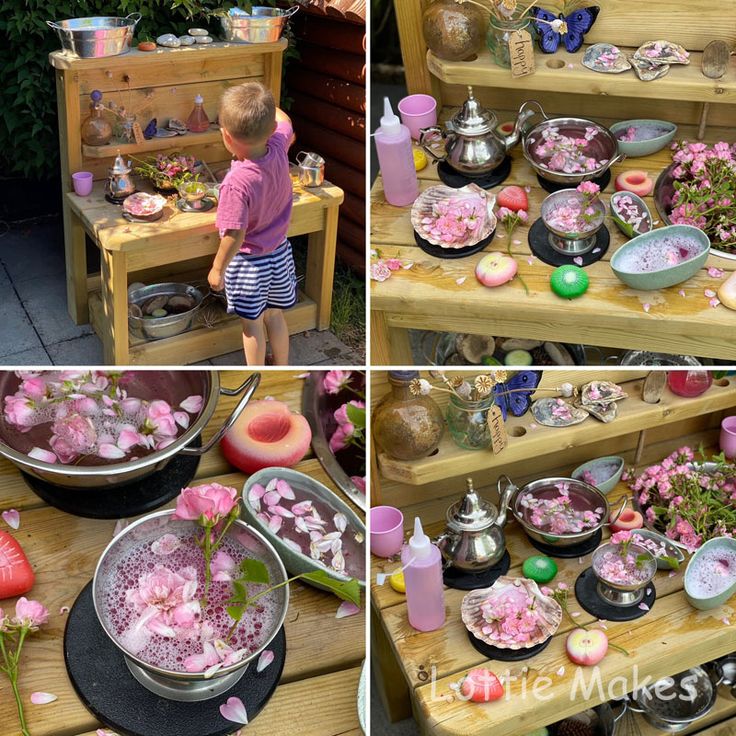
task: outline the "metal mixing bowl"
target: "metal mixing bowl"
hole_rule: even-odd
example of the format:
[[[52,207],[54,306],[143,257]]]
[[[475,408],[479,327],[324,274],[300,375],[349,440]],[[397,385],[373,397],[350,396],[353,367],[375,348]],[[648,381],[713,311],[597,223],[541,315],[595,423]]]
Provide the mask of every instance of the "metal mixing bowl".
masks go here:
[[[238,43],[273,43],[279,40],[289,18],[298,11],[299,6],[295,5],[286,10],[262,6],[253,6],[250,15],[236,8],[232,8],[229,13],[221,17],[221,22],[226,41]]]
[[[163,295],[169,296],[178,295],[189,296],[195,300],[195,306],[186,312],[159,317],[137,317],[132,315],[128,316],[129,328],[134,335],[152,340],[162,339],[175,336],[184,332],[190,328],[194,319],[202,304],[204,296],[200,290],[192,285],[171,282],[151,285],[133,290],[129,295],[129,302],[140,306],[152,297]]]
[[[119,17],[95,17],[77,18],[59,21],[46,21],[47,25],[56,31],[60,39],[64,51],[68,54],[82,58],[99,58],[123,54],[129,52],[135,26],[142,17],[140,13],[134,12],[123,18]]]

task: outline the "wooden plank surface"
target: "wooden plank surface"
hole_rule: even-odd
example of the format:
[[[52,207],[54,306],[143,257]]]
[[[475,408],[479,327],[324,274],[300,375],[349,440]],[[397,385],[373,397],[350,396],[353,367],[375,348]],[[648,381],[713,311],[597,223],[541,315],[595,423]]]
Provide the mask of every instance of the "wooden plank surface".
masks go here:
[[[0,464],[0,508],[15,507],[21,511],[21,528],[15,532],[38,576],[30,597],[39,599],[50,609],[50,623],[24,647],[21,693],[27,708],[30,729],[34,736],[59,736],[61,723],[65,734],[93,731],[99,724],[81,705],[67,677],[63,663],[62,640],[66,616],[59,613],[60,606],[72,604],[81,589],[91,578],[99,555],[111,538],[115,522],[83,519],[64,514],[46,505],[33,494],[14,467],[4,460]],[[339,600],[307,586],[292,583],[292,599],[286,621],[288,652],[282,683],[286,684],[255,723],[255,733],[273,732],[276,720],[298,710],[304,714],[304,733],[313,734],[359,733],[355,702],[359,667],[364,656],[364,615],[335,620],[334,616]],[[293,410],[300,411],[303,382],[295,371],[265,372],[255,398],[272,396],[287,403]],[[197,482],[214,481],[241,489],[247,476],[228,466],[218,447],[203,457],[196,474]],[[237,397],[222,397],[202,436],[205,440],[215,432],[237,401]],[[15,722],[14,702],[6,695],[6,682],[0,682],[0,718],[9,730]],[[296,467],[337,490],[311,453]],[[29,701],[30,693],[38,690],[52,692],[60,698],[49,706],[32,706]],[[223,386],[238,386],[250,372],[220,372]],[[331,706],[329,713],[315,705],[320,700],[309,697],[316,692],[329,694]],[[3,607],[12,608],[14,600],[3,601]]]

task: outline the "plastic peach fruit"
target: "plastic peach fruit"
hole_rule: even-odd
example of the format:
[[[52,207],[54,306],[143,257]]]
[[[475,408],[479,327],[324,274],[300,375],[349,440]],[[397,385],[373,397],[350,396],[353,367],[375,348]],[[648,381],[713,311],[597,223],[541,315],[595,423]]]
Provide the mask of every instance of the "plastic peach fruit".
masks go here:
[[[466,698],[475,702],[489,702],[497,700],[504,696],[504,686],[496,675],[487,668],[477,668],[470,671],[463,681],[461,688],[462,695]]]
[[[475,273],[476,277],[481,284],[488,287],[494,287],[499,286],[513,279],[517,272],[518,268],[516,261],[509,256],[499,253],[494,252],[486,255],[480,260],[476,266]]]
[[[566,640],[566,650],[569,660],[575,664],[589,666],[599,663],[605,656],[608,650],[608,640],[606,635],[601,629],[590,629],[576,628],[571,631]]]
[[[226,433],[220,444],[225,459],[235,467],[246,473],[252,473],[267,467],[290,467],[297,464],[306,454],[311,442],[311,431],[306,418],[301,415],[292,413],[287,404],[274,400],[256,400],[249,403],[235,423]]]
[[[632,170],[620,173],[615,180],[615,187],[616,191],[629,191],[641,197],[649,196],[654,188],[654,182],[645,171],[637,170]]]
[[[639,512],[631,509],[625,509],[617,519],[613,521],[617,512],[612,512],[608,519],[611,523],[610,528],[612,532],[638,529],[643,527],[643,517]]]

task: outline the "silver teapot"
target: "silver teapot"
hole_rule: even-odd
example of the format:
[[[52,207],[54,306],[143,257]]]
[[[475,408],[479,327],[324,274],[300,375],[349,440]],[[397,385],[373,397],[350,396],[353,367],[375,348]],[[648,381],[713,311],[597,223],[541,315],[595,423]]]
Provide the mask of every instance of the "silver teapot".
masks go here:
[[[131,175],[132,170],[130,161],[126,163],[119,150],[112,167],[108,172],[108,179],[106,183],[105,192],[107,198],[112,201],[119,204],[128,196],[136,192],[137,190]]]
[[[468,97],[461,107],[445,125],[446,131],[437,126],[421,130],[420,144],[435,161],[444,161],[456,171],[469,176],[480,176],[493,170],[501,164],[508,153],[520,140],[526,121],[537,112],[527,108],[535,104],[541,110],[539,103],[535,101],[526,101],[520,108],[512,133],[505,138],[497,131],[498,119],[494,112],[484,107],[474,98],[472,86],[468,86]],[[444,139],[445,147],[445,156],[438,156],[431,147],[438,142],[438,138]]]
[[[447,524],[446,529],[436,542],[446,562],[458,569],[472,573],[481,572],[493,566],[503,557],[506,547],[503,527],[506,522],[506,513],[511,496],[516,489],[509,483],[501,493],[501,481],[499,480],[500,509],[480,497],[474,489],[472,478],[466,478],[467,490],[465,496],[449,507],[446,514]]]

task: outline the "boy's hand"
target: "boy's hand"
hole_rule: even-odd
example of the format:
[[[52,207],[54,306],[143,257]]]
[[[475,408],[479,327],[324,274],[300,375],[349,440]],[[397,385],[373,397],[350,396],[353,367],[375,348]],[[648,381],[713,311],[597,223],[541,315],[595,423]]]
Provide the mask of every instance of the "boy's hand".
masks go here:
[[[213,267],[210,271],[208,275],[208,281],[210,288],[214,291],[223,291],[225,287],[225,283],[223,274],[220,270]]]

